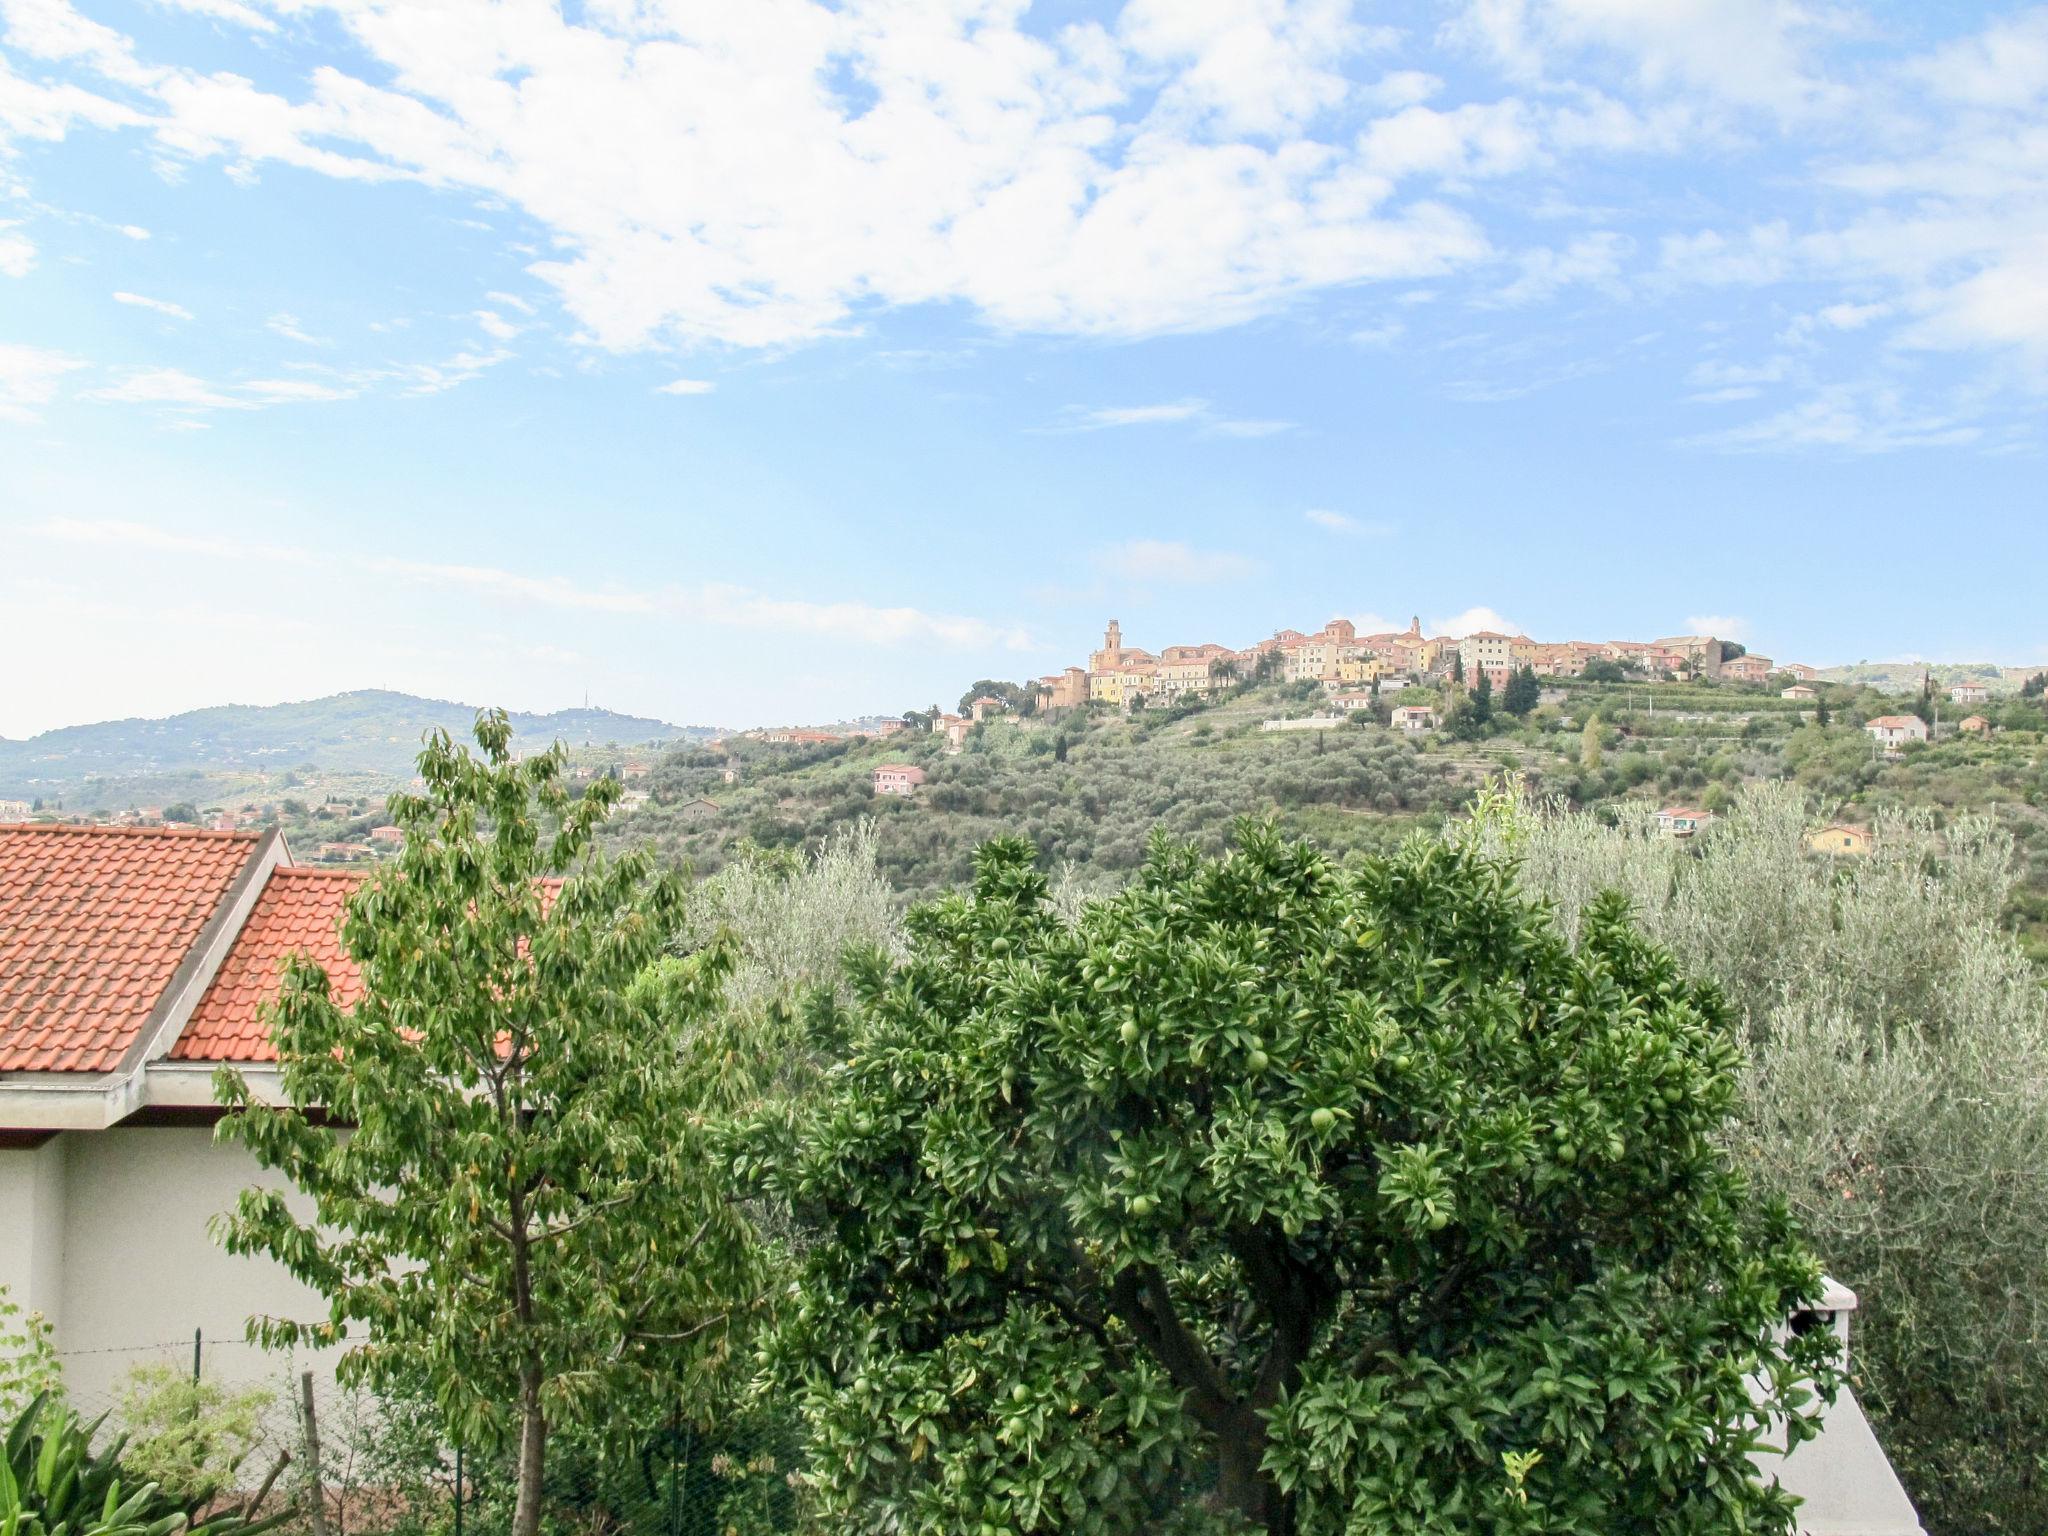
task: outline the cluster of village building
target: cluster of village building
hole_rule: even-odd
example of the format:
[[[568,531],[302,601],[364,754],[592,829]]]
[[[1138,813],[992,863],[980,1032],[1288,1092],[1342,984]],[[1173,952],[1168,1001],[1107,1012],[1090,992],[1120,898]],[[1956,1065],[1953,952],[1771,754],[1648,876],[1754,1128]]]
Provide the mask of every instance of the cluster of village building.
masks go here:
[[[1538,677],[1577,676],[1602,659],[1647,677],[1695,677],[1761,683],[1782,675],[1801,685],[1817,677],[1815,668],[1746,653],[1723,660],[1723,642],[1708,635],[1673,636],[1651,641],[1548,642],[1483,630],[1460,637],[1426,636],[1418,618],[1404,631],[1360,635],[1354,622],[1338,617],[1311,634],[1287,629],[1244,649],[1211,643],[1169,646],[1157,654],[1124,643],[1118,621],[1109,621],[1102,647],[1092,653],[1086,667],[1072,666],[1036,681],[1043,709],[1073,708],[1092,701],[1121,705],[1161,702],[1210,693],[1245,678],[1263,674],[1286,682],[1317,681],[1343,701],[1343,691],[1392,682],[1437,682],[1456,674],[1475,687],[1483,676],[1497,689],[1525,666]]]

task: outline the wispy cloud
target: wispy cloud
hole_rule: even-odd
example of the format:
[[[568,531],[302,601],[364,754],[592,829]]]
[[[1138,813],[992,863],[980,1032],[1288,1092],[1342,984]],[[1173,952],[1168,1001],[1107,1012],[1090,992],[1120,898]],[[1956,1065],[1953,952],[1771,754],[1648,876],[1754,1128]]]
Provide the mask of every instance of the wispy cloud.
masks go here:
[[[1907,448],[1962,447],[1979,444],[1986,435],[1982,426],[1960,415],[1910,410],[1893,389],[1833,385],[1784,410],[1734,427],[1680,439],[1681,445],[1740,452],[1779,452],[1819,448],[1855,454],[1887,453]]]
[[[1445,617],[1434,618],[1428,621],[1429,633],[1460,638],[1479,631],[1489,631],[1513,635],[1521,633],[1521,627],[1497,611],[1485,606],[1475,606],[1461,612]]]
[[[37,254],[36,245],[25,235],[13,232],[19,228],[20,221],[0,221],[0,276],[15,278],[25,277],[34,267]]]
[[[1260,438],[1287,433],[1296,429],[1298,424],[1292,421],[1273,419],[1225,419],[1212,422],[1205,429],[1218,435],[1241,438]]]
[[[272,406],[331,402],[352,399],[360,390],[347,384],[326,384],[300,379],[264,379],[219,387],[178,368],[139,368],[126,370],[116,382],[85,392],[81,397],[102,403],[156,406],[178,412],[206,412],[220,410],[255,410]]]
[[[182,321],[191,321],[194,317],[191,311],[177,303],[124,291],[114,291],[111,296],[115,302],[129,306],[143,308]]]
[[[775,597],[735,584],[707,583],[691,588],[642,589],[585,584],[555,575],[539,576],[483,564],[426,561],[383,555],[344,555],[208,533],[196,533],[126,520],[57,518],[32,526],[31,533],[49,540],[76,545],[187,556],[213,561],[350,569],[387,580],[568,612],[656,618],[683,618],[729,628],[794,631],[878,645],[930,642],[976,648],[1035,649],[1035,643],[1025,627],[906,606],[882,606],[849,599],[819,600]]]
[[[688,378],[679,378],[656,387],[656,392],[676,396],[694,396],[712,393],[715,389],[715,382]]]
[[[1303,513],[1304,520],[1325,531],[1352,537],[1382,537],[1390,535],[1394,531],[1391,524],[1376,520],[1362,520],[1349,514],[1325,508],[1312,508]]]
[[[794,630],[867,643],[891,645],[925,641],[979,648],[1034,649],[1035,643],[1025,628],[904,606],[888,607],[847,600],[817,601],[770,597],[737,585],[708,584],[677,599],[680,612],[722,625],[767,630]]]
[[[1188,398],[1176,401],[1134,406],[1087,408],[1070,406],[1068,425],[1081,430],[1182,423],[1205,417],[1210,403],[1203,399]]]
[[[1257,569],[1255,562],[1237,553],[1197,549],[1185,542],[1135,538],[1096,551],[1095,564],[1104,574],[1132,581],[1175,584],[1205,584],[1247,577]]]
[[[68,374],[85,366],[82,361],[57,351],[19,344],[0,342],[0,421],[31,423],[40,419],[40,410],[55,398],[60,381]]]
[[[300,344],[323,347],[331,344],[330,339],[309,333],[304,329],[296,316],[283,312],[271,315],[266,322],[266,328],[276,334]]]
[[[1750,638],[1751,624],[1746,618],[1724,614],[1689,615],[1686,619],[1687,633],[1743,642]]]

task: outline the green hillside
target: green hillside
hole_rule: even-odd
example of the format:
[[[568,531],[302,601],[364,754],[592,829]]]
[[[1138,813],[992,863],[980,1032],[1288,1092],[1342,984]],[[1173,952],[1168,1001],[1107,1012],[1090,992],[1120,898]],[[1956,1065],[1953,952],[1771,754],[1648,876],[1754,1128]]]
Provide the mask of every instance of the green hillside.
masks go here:
[[[884,873],[905,896],[932,894],[967,880],[974,848],[992,836],[1025,835],[1048,863],[1089,885],[1112,883],[1137,867],[1152,829],[1217,847],[1235,816],[1267,813],[1339,850],[1382,847],[1463,807],[1487,775],[1520,771],[1536,792],[1616,818],[1674,803],[1722,810],[1745,781],[1789,781],[1808,793],[1817,816],[1867,821],[1884,807],[1990,812],[2014,835],[2022,876],[2007,920],[2048,957],[2048,733],[2041,699],[2009,696],[1985,708],[1997,729],[1990,739],[1957,735],[1947,712],[1942,739],[1889,756],[1876,752],[1861,723],[1903,705],[1873,687],[1824,686],[1825,720],[1814,702],[1781,699],[1775,689],[1724,684],[1588,684],[1569,679],[1520,721],[1497,710],[1485,725],[1413,739],[1362,718],[1324,731],[1264,732],[1260,722],[1315,709],[1315,685],[1246,687],[1215,703],[1125,715],[1092,709],[1048,719],[1000,720],[975,728],[958,756],[926,732],[798,749],[740,741],[669,748],[645,783],[652,800],[615,818],[606,835],[621,845],[650,839],[665,856],[708,874],[744,850],[814,847],[842,824],[873,816]],[[874,794],[872,769],[896,760],[923,767],[929,779],[913,798]]]
[[[373,774],[401,780],[410,777],[424,731],[437,727],[464,734],[475,717],[475,706],[381,690],[364,690],[273,706],[219,706],[158,719],[127,719],[56,729],[22,741],[0,741],[0,796],[45,798],[63,794],[90,778],[145,779],[190,774],[269,772],[308,765],[333,773]],[[517,738],[540,746],[557,739],[573,744],[636,744],[697,739],[716,733],[705,727],[676,727],[663,721],[588,708],[512,716]]]

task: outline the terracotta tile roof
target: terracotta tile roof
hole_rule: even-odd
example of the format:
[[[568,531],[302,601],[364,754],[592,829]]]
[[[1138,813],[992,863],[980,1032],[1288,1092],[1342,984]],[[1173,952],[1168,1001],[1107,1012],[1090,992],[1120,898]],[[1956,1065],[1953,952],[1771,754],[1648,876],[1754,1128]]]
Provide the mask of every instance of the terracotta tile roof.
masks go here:
[[[260,1009],[278,994],[285,957],[300,952],[326,969],[334,997],[346,1007],[357,1001],[364,991],[358,970],[343,950],[338,929],[348,900],[366,876],[363,871],[281,866],[272,871],[247,920],[171,1053],[171,1059],[193,1061],[271,1061],[276,1059]]]
[[[0,1071],[102,1071],[114,1069],[137,1042],[189,953],[256,852],[260,834],[176,829],[34,825],[0,827]]]

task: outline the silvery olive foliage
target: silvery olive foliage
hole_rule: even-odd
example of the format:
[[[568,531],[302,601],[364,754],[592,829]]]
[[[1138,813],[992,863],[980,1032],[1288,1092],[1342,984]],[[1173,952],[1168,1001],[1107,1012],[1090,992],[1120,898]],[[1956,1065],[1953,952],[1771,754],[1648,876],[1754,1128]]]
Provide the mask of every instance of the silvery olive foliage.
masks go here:
[[[1788,1201],[1828,1269],[1861,1295],[1852,1360],[1857,1389],[1932,1532],[2048,1530],[2048,1409],[2039,1386],[2048,1376],[2048,995],[2041,976],[1999,924],[2018,871],[2011,841],[1986,818],[1965,815],[1939,827],[1927,812],[1879,812],[1868,857],[1820,857],[1802,839],[1825,818],[1796,788],[1759,784],[1689,846],[1658,837],[1646,820],[1614,826],[1510,793],[1490,798],[1475,818],[1481,841],[1518,858],[1525,886],[1556,901],[1559,923],[1576,935],[1603,890],[1624,892],[1638,923],[1697,973],[1720,979],[1749,1039],[1738,1152],[1757,1183]]]
[[[857,961],[841,1057],[783,1139],[764,1123],[749,1156],[806,1234],[791,1305],[767,1362],[796,1393],[811,1433],[811,1476],[824,1528],[883,1536],[1079,1536],[1252,1530],[1296,1536],[1572,1532],[1790,1533],[1791,1503],[1752,1464],[1759,1404],[1804,1436],[1831,1345],[1778,1327],[1820,1275],[1782,1208],[1752,1202],[1725,1149],[1741,1083],[1735,1032],[1715,990],[1692,981],[1608,899],[1585,914],[1574,949],[1476,841],[1414,840],[1395,855],[1348,864],[1249,823],[1220,858],[1160,841],[1130,887],[1060,913],[1026,843],[999,840],[980,852],[973,889],[914,911],[905,955]]]

